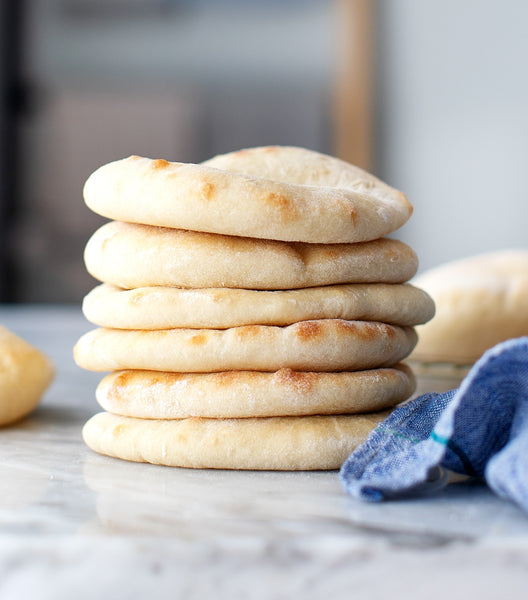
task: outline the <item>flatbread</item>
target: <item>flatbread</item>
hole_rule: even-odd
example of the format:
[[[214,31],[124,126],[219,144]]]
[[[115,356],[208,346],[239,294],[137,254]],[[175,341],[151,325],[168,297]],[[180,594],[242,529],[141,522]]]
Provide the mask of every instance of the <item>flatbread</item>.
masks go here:
[[[54,369],[51,360],[36,348],[4,327],[0,325],[0,426],[10,424],[19,420],[31,412],[38,404],[45,390],[53,379]]]
[[[413,393],[415,385],[413,374],[409,368],[401,364],[396,367],[353,372],[324,373],[302,372],[284,369],[271,373],[248,371],[236,371],[217,373],[174,373],[146,371],[120,371],[109,374],[102,380],[97,388],[96,397],[102,408],[108,412],[125,416],[152,419],[176,419],[192,417],[231,418],[331,414],[347,414],[373,412],[388,408],[406,399]]]
[[[414,328],[393,326],[377,322],[334,320],[311,320],[297,323],[284,327],[253,325],[220,330],[206,329],[177,329],[144,331],[97,328],[83,335],[74,347],[74,357],[79,366],[96,371],[131,369],[182,372],[216,372],[238,370],[276,371],[282,368],[305,371],[327,371],[358,370],[393,365],[402,360],[411,352],[416,342]]]
[[[162,287],[147,287],[130,290],[124,290],[110,284],[101,284],[88,293],[83,302],[83,313],[90,322],[103,327],[129,329],[208,328],[221,329],[244,325],[286,325],[305,320],[337,318],[348,320],[369,320],[399,325],[414,325],[428,321],[434,315],[434,303],[425,292],[408,284],[352,284],[277,291],[262,291],[225,288],[189,289]]]
[[[425,272],[415,280],[416,285],[427,291],[436,303],[436,316],[427,324],[419,327],[419,342],[413,354],[413,360],[425,362],[445,362],[460,365],[469,365],[476,361],[487,349],[507,339],[528,335],[528,250],[505,250],[473,256],[445,264]]]
[[[177,420],[147,420],[118,416],[103,412],[92,417],[83,427],[83,436],[86,443],[95,452],[130,461],[145,462],[170,466],[193,468],[264,470],[323,470],[338,469],[351,452],[366,439],[369,433],[388,414],[383,412],[364,415],[254,418],[242,419],[215,419],[193,418]]]
[[[127,289],[152,286],[171,286],[191,288],[223,287],[253,289],[290,289],[344,283],[404,283],[416,273],[418,263],[415,252],[404,243],[390,238],[355,244],[295,244],[164,228],[114,221],[104,225],[95,232],[87,243],[84,256],[87,269],[96,279]]]
[[[301,148],[287,147],[266,147],[247,150],[216,157],[202,165],[169,162],[133,156],[104,165],[89,177],[84,188],[84,197],[87,205],[95,212],[111,219],[182,229],[277,240],[317,243],[347,243],[377,239],[401,227],[411,215],[412,208],[405,196],[364,171],[338,159]]]

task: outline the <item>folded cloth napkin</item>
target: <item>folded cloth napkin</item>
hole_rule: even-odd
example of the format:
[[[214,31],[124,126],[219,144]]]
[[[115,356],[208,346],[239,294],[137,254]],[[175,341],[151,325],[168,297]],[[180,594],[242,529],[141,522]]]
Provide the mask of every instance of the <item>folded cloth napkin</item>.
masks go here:
[[[474,365],[458,389],[442,393],[429,393],[411,400],[395,409],[347,459],[340,471],[340,478],[347,492],[363,500],[376,501],[410,495],[443,487],[448,479],[445,469],[455,472],[485,479],[489,487],[502,497],[509,498],[528,512],[528,336],[503,342],[485,353]]]

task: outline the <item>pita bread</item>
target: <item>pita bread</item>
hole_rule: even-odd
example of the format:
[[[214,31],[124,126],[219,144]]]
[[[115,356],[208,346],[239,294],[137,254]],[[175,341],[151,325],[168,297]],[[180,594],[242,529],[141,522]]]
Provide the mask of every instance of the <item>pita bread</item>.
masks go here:
[[[255,418],[241,419],[214,419],[194,418],[174,420],[148,420],[125,417],[100,412],[91,418],[83,427],[83,436],[86,443],[95,452],[135,462],[145,462],[170,466],[195,468],[263,470],[321,470],[338,469],[351,452],[366,439],[369,433],[388,413],[379,413],[363,415]]]
[[[153,286],[170,286],[190,288],[224,287],[254,289],[290,289],[344,283],[378,282],[383,283],[402,283],[414,275],[417,268],[417,259],[413,250],[403,243],[392,239],[384,239],[355,244],[295,244],[155,227],[114,221],[104,225],[93,234],[85,249],[85,261],[88,272],[97,279],[126,289]]]
[[[437,309],[435,317],[427,324],[419,327],[419,342],[413,354],[413,360],[424,362],[446,362],[461,365],[469,365],[476,361],[487,349],[507,339],[528,335],[528,250],[505,250],[470,257],[448,263],[425,272],[415,280],[417,285],[427,291],[435,301]]]
[[[42,395],[53,378],[54,368],[50,360],[37,349],[4,327],[0,326],[0,426],[10,424],[22,418],[31,412],[38,404]]]
[[[192,417],[233,418],[329,414],[345,414],[373,412],[388,408],[408,398],[414,392],[414,378],[409,368],[401,364],[396,367],[353,372],[325,373],[301,372],[284,369],[271,373],[248,371],[234,371],[218,373],[174,373],[146,371],[120,371],[109,374],[99,384],[96,394],[97,400],[105,411],[124,416],[152,419],[171,419]]]
[[[274,371],[284,368],[305,371],[326,371],[359,370],[393,365],[402,360],[411,352],[416,342],[416,335],[413,328],[393,326],[377,322],[330,320],[303,321],[284,327],[253,325],[220,330],[206,329],[178,329],[143,331],[131,330],[95,329],[82,336],[74,348],[75,360],[79,366],[96,371],[106,371],[130,369],[193,373],[239,370]]]
[[[161,287],[148,287],[131,290],[125,290],[109,284],[102,284],[93,289],[83,300],[83,313],[89,321],[101,327],[131,329],[207,328],[222,329],[244,325],[288,325],[299,321],[319,319],[371,320],[400,325],[414,325],[428,321],[434,315],[434,303],[425,292],[408,284],[360,284],[340,285],[279,291],[263,291],[226,288],[188,289]]]
[[[348,243],[377,239],[401,227],[411,215],[412,208],[405,196],[364,171],[335,158],[300,148],[288,147],[267,147],[242,151],[214,158],[202,165],[176,163],[133,156],[104,165],[89,177],[84,188],[84,197],[87,205],[95,212],[111,219],[181,229],[269,239],[315,243]]]

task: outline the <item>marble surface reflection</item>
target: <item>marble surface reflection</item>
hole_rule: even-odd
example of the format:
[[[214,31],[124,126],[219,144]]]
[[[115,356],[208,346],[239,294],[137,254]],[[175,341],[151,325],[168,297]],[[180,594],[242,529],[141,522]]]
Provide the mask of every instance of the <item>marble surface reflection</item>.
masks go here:
[[[459,591],[479,592],[480,598],[495,597],[491,593],[517,593],[528,581],[528,517],[512,504],[495,497],[484,485],[471,482],[455,483],[435,495],[378,505],[358,502],[345,495],[335,472],[282,473],[177,469],[122,461],[94,454],[82,443],[81,426],[98,408],[93,394],[101,375],[84,372],[73,364],[72,347],[78,337],[90,328],[76,307],[1,307],[0,322],[49,354],[57,366],[57,377],[37,410],[20,423],[0,429],[0,598],[138,598],[142,596],[200,598],[286,598],[296,594],[310,599],[332,592],[335,598],[350,597],[351,589],[373,599],[400,592],[408,597],[421,597],[433,577],[436,585],[426,593],[430,599],[445,595],[455,583]],[[401,570],[413,569],[415,584],[410,591],[401,581]]]

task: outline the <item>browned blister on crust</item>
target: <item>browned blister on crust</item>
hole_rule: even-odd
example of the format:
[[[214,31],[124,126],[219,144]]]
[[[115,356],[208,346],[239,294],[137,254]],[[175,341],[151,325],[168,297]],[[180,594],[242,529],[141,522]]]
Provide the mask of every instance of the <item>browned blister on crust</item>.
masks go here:
[[[89,177],[84,188],[85,201],[92,210],[111,219],[182,229],[257,238],[314,243],[352,243],[376,239],[390,233],[403,225],[412,213],[412,207],[404,195],[368,173],[342,160],[302,148],[273,146],[220,155],[200,164],[173,163],[133,156],[102,166]]]
[[[254,371],[231,371],[215,373],[176,373],[134,370],[114,372],[104,377],[97,389],[98,403],[107,411],[118,415],[150,419],[171,419],[193,417],[222,418],[237,418],[329,414],[353,414],[379,411],[393,406],[409,397],[414,392],[415,382],[411,370],[402,363],[396,366],[352,372],[303,372],[285,368],[270,373]]]
[[[266,326],[244,326],[221,330],[174,329],[149,331],[96,329],[81,337],[74,349],[75,360],[82,367],[97,371],[106,371],[126,369],[140,369],[194,373],[240,370],[276,371],[282,368],[304,371],[326,371],[359,370],[392,365],[404,359],[412,350],[416,342],[414,328],[394,326],[377,322],[352,322],[336,319],[328,319],[295,323],[286,327]]]

